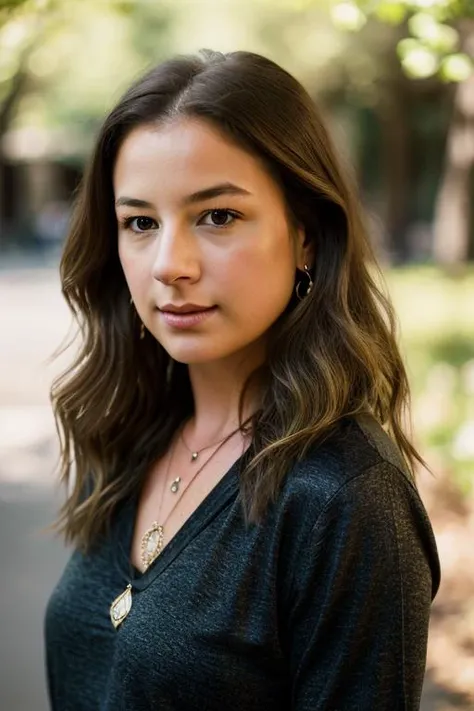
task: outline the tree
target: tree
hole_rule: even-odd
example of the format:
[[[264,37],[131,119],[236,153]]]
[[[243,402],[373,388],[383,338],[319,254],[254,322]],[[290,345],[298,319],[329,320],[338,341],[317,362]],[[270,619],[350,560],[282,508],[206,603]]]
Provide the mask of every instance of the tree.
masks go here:
[[[463,262],[469,257],[472,219],[470,206],[471,176],[474,163],[474,63],[472,57],[474,53],[474,0],[366,0],[343,0],[334,6],[332,13],[335,24],[351,31],[359,31],[370,18],[402,28],[402,35],[397,44],[397,53],[406,75],[415,80],[421,80],[437,76],[441,82],[458,84],[453,96],[452,116],[448,129],[444,165],[435,205],[433,231],[433,255],[435,260],[446,265],[453,265]]]
[[[7,132],[10,145],[13,137],[22,135],[35,142],[31,137],[40,133],[52,150],[48,157],[71,165],[74,170],[79,169],[93,140],[96,129],[114,98],[110,88],[117,93],[153,59],[159,57],[168,29],[168,9],[148,3],[124,0],[9,0],[9,8],[0,5],[0,142]],[[7,208],[12,191],[8,176],[12,175],[4,151],[0,150],[0,216],[9,217]],[[18,222],[12,213],[10,234],[18,229]],[[23,209],[22,220],[26,223],[35,216]],[[5,240],[7,231],[3,224],[0,238]],[[40,142],[31,147],[35,153]]]
[[[51,0],[0,0],[0,62],[1,74],[0,85],[0,246],[5,233],[3,221],[3,206],[5,191],[6,172],[5,159],[2,140],[10,124],[20,98],[26,89],[28,82],[28,72],[27,67],[29,58],[42,34],[44,17],[49,11],[53,4]]]

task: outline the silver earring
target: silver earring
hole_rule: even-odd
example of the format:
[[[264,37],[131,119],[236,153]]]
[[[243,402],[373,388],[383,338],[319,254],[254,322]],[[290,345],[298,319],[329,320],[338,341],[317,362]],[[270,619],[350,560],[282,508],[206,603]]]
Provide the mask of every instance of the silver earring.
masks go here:
[[[296,286],[295,292],[297,297],[301,301],[309,295],[312,289],[313,285],[313,281],[309,272],[309,268],[306,263],[304,266],[304,271],[309,280],[309,283],[303,296],[300,295],[299,290],[303,282],[299,281]]]

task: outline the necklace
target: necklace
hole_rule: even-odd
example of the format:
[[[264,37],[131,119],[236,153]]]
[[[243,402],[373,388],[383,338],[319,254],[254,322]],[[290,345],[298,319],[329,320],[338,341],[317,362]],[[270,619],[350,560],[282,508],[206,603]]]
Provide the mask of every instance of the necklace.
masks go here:
[[[227,438],[225,437],[198,450],[191,450],[188,446],[184,438],[184,427],[180,435],[181,440],[188,451],[191,455],[190,461],[193,462],[197,460],[200,453],[224,441]]]
[[[154,521],[151,526],[142,537],[141,544],[141,559],[145,572],[147,569],[160,553],[163,546],[164,538],[164,525],[174,510],[179,500],[179,498],[171,509],[163,524],[159,524],[158,521]],[[202,465],[193,475],[189,481],[180,498],[182,497],[195,479],[208,463],[228,440],[242,428],[240,426],[219,442],[219,446],[215,449]],[[161,498],[160,507],[158,514],[158,520],[160,517],[164,499],[164,492],[174,454],[176,443],[175,441],[171,454],[168,465]]]
[[[180,498],[176,501],[162,525],[155,521],[142,537],[141,544],[141,559],[145,566],[145,571],[159,555],[163,547],[164,537],[164,527],[174,509],[179,501],[184,495],[194,480],[226,442],[237,432],[241,430],[240,426],[222,440],[219,445],[192,477],[183,492]],[[113,625],[116,629],[128,615],[132,606],[132,584],[128,583],[125,591],[115,598],[110,607],[110,617]],[[171,452],[163,487],[158,518],[161,512],[167,480],[176,445],[176,440]]]
[[[190,463],[197,460],[199,455],[204,451],[226,440],[226,436],[219,440],[198,450],[191,450],[188,446],[184,438],[184,427],[181,431],[180,437],[183,444],[187,450],[191,455]],[[178,478],[174,479],[170,487],[171,492],[176,494],[179,490],[181,481],[181,477],[176,477]],[[236,430],[230,434],[234,434]]]

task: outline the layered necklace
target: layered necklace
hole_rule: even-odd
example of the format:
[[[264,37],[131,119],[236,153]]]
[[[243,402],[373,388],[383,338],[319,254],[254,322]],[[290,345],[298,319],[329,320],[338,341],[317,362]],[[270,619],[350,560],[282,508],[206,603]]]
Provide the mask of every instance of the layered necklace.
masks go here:
[[[220,440],[195,451],[191,450],[186,444],[182,430],[179,438],[175,442],[172,448],[163,485],[159,510],[157,518],[141,538],[141,559],[145,572],[160,554],[164,544],[165,525],[174,510],[192,483],[221,448],[238,432],[242,430],[242,426],[240,426]],[[213,447],[217,447],[193,475],[172,507],[163,523],[159,523],[160,516],[165,496],[165,491],[168,486],[168,480],[176,445],[180,439],[191,456],[190,463],[196,462],[202,452]],[[110,617],[113,625],[116,629],[130,612],[132,605],[132,586],[130,582],[126,588],[112,603],[110,607]],[[173,494],[179,494],[182,477],[176,477],[169,487]]]

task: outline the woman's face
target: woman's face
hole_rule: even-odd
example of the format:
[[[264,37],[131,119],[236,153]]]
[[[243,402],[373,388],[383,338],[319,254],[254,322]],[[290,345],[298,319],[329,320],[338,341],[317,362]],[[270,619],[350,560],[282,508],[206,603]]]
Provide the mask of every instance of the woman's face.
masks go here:
[[[113,175],[118,231],[119,258],[136,308],[147,329],[176,361],[189,364],[217,361],[238,354],[252,355],[258,361],[265,357],[265,334],[286,307],[293,291],[296,266],[302,268],[308,256],[303,249],[304,234],[301,230],[296,238],[291,236],[281,190],[255,157],[229,141],[205,121],[181,119],[161,127],[140,126],[126,138],[119,151]],[[190,303],[203,308],[213,307],[202,320],[176,322],[176,317],[166,313],[166,308],[180,307]]]

